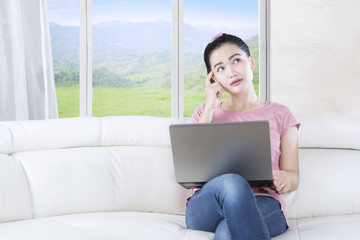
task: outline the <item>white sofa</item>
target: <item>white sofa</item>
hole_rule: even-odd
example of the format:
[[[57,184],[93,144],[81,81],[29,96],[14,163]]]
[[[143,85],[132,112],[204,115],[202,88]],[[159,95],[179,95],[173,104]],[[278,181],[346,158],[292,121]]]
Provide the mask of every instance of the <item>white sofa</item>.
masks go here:
[[[184,215],[186,199],[191,193],[177,184],[174,175],[168,127],[170,123],[180,123],[188,120],[179,119],[133,116],[118,117],[86,118],[73,118],[54,120],[0,122],[0,240],[79,240],[162,239],[166,240],[187,239],[213,239],[213,233],[185,229]],[[297,191],[285,196],[291,228],[285,233],[273,239],[360,239],[360,118],[327,116],[298,116],[302,124],[300,131],[300,154],[301,184]]]

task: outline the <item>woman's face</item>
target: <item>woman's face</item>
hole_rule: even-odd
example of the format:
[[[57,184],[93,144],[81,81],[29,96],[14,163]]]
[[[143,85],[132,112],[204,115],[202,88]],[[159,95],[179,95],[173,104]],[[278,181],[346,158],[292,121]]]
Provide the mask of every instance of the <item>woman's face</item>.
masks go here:
[[[253,88],[252,83],[253,75],[252,70],[255,66],[254,60],[252,56],[248,57],[244,51],[236,45],[231,43],[225,43],[218,48],[214,50],[210,56],[210,62],[211,68],[214,73],[215,78],[221,85],[225,90],[231,94],[235,94],[240,93],[246,90],[250,87]]]

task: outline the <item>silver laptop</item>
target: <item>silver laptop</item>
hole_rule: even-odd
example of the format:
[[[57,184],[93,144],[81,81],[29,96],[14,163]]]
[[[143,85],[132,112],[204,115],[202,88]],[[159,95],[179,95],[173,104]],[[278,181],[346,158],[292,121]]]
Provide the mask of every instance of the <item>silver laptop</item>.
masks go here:
[[[269,127],[268,121],[251,121],[249,122],[205,123],[187,124],[173,124],[169,126],[176,180],[180,184],[186,188],[202,187],[208,181],[217,176],[227,173],[234,173],[239,174],[249,181],[250,186],[258,186],[271,185],[273,181]]]

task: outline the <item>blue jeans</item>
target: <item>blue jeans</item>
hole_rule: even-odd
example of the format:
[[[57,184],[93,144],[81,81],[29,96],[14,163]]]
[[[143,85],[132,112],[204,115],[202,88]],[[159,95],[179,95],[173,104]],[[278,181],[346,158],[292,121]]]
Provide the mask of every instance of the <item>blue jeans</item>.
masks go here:
[[[286,220],[281,210],[280,203],[276,200],[270,197],[264,196],[254,196],[251,188],[248,183],[242,176],[235,174],[224,174],[209,181],[188,200],[186,212],[186,223],[188,228],[198,230],[213,232],[215,233],[215,240],[226,239],[244,239],[248,240],[253,239],[269,239],[282,233],[286,230]]]

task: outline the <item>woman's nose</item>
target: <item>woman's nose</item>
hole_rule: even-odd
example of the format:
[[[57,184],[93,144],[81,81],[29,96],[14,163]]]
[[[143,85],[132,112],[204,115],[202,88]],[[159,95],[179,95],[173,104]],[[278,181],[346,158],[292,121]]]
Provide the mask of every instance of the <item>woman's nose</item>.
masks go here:
[[[236,76],[238,74],[236,72],[231,69],[229,69],[229,77],[232,78]]]

